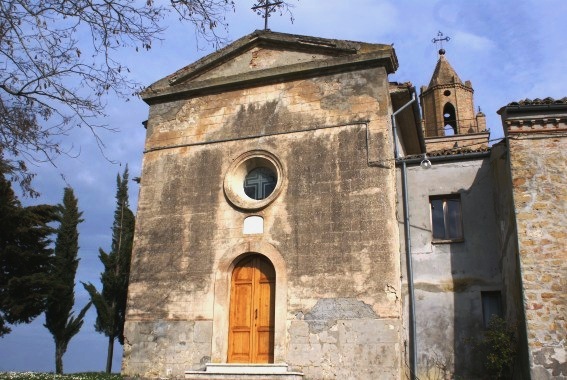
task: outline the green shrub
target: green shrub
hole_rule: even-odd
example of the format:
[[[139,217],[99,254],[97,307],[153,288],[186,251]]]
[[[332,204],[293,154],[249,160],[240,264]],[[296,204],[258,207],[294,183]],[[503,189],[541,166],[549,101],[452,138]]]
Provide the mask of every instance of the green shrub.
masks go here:
[[[514,329],[508,326],[505,320],[497,316],[493,315],[489,322],[488,328],[481,339],[476,339],[472,340],[473,346],[478,349],[483,360],[483,364],[487,375],[492,379],[504,379],[508,378],[514,362],[517,352],[517,341]]]

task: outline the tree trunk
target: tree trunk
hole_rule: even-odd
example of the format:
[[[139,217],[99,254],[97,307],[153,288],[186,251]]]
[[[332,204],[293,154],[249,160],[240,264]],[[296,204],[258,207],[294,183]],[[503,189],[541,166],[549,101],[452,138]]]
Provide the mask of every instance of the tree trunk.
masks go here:
[[[59,342],[56,342],[55,358],[55,362],[56,374],[62,374],[63,372],[63,365],[62,358],[65,352],[65,351],[62,346]]]
[[[113,351],[114,341],[114,337],[109,337],[108,344],[107,358],[106,367],[106,373],[110,374],[112,369]]]

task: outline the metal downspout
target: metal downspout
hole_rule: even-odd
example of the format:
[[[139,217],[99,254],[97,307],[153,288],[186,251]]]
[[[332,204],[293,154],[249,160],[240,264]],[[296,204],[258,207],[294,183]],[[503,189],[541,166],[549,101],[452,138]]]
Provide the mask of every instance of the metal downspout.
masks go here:
[[[410,220],[408,196],[407,175],[407,169],[406,162],[402,161],[402,182],[403,198],[404,220],[405,241],[406,253],[406,262],[408,281],[408,295],[410,300],[409,304],[410,324],[410,329],[409,333],[410,339],[411,363],[411,375],[410,377],[412,380],[417,378],[417,351],[416,328],[415,300],[413,278],[412,253],[411,246]]]
[[[402,184],[403,200],[404,222],[406,258],[407,275],[410,319],[409,332],[410,366],[410,379],[415,380],[417,377],[417,353],[416,330],[415,301],[413,279],[412,259],[411,248],[410,220],[408,200],[407,179],[407,168],[405,160],[402,160]],[[395,118],[397,114],[416,101],[415,91],[411,100],[391,115],[394,144],[394,157],[397,162],[399,154],[397,143],[397,128]]]
[[[397,135],[396,133],[397,129],[395,120],[395,116],[409,106],[415,101],[416,101],[416,96],[415,92],[413,93],[412,94],[412,99],[407,103],[398,109],[397,111],[393,112],[392,117],[391,115],[393,133],[394,143],[394,157],[397,161],[399,154],[397,144]]]

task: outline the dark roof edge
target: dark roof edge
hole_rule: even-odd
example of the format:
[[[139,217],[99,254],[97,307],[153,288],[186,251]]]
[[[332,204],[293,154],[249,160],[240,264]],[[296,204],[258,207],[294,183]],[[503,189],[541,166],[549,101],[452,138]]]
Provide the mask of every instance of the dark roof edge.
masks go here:
[[[454,82],[456,83],[441,84],[437,84],[430,87],[427,87],[426,90],[421,90],[421,96],[425,95],[432,92],[437,89],[457,87],[470,92],[474,93],[474,89],[472,87],[465,84]],[[426,86],[421,86],[424,87]]]
[[[419,104],[419,99],[416,88],[411,82],[400,83],[396,82],[389,82],[390,86],[394,86],[398,89],[406,90],[413,99],[412,108],[414,119],[416,123],[415,125],[416,127],[419,144],[422,153],[426,153],[426,148],[424,132],[423,133],[421,114]],[[392,94],[392,91],[389,92]]]
[[[425,137],[426,140],[430,141],[441,140],[451,138],[449,139],[458,138],[455,140],[464,140],[468,137],[469,139],[482,136],[487,134],[490,135],[490,131],[491,130],[487,129],[479,132],[460,134],[447,136],[433,136]]]
[[[466,152],[455,154],[444,155],[432,156],[427,155],[427,159],[431,162],[443,162],[454,161],[469,160],[481,158],[486,158],[490,156],[491,152],[491,148],[486,148],[485,150],[481,151]],[[413,155],[408,157],[403,157],[396,160],[396,166],[400,165],[404,162],[409,165],[413,165],[420,164],[424,159],[424,155],[418,156]]]
[[[426,148],[424,131],[422,127],[422,121],[420,109],[419,104],[419,98],[417,92],[416,87],[412,85],[411,90],[415,98],[415,100],[412,106],[417,123],[416,127],[418,131],[418,136],[422,152],[426,152]]]
[[[544,100],[537,98],[533,100],[528,99],[512,102],[500,108],[497,113],[501,115],[505,111],[508,113],[515,113],[528,111],[547,110],[557,110],[566,109],[567,105],[567,97],[562,98],[557,100],[550,97],[543,99]]]

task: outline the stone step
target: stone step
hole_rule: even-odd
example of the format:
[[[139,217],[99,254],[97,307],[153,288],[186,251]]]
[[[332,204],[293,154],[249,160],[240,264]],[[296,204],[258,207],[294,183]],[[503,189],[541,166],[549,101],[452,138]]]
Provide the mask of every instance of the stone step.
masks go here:
[[[228,379],[249,380],[303,380],[303,374],[299,372],[288,371],[288,365],[284,363],[272,364],[223,364],[207,363],[204,370],[198,371],[185,371],[185,379],[196,380],[200,380],[204,379],[211,380],[224,380]]]

